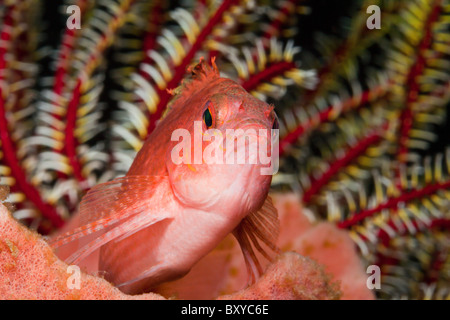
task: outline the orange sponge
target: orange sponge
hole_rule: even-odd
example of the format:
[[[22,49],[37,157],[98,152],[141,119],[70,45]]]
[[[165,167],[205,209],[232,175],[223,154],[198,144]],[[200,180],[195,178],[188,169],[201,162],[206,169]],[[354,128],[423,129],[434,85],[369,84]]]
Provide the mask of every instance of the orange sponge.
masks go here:
[[[126,295],[103,279],[78,272],[76,267],[70,266],[61,261],[54,255],[52,250],[41,236],[16,222],[5,207],[0,203],[0,299],[137,299],[164,299],[159,295],[151,293],[138,296],[132,296]]]

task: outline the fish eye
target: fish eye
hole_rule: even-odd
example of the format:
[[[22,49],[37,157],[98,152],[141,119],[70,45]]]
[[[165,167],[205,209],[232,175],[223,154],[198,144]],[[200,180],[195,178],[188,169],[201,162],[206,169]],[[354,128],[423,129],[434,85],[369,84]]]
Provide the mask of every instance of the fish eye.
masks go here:
[[[208,129],[212,126],[213,122],[213,120],[211,112],[209,107],[207,107],[203,114],[203,121]],[[209,102],[206,104],[209,105]]]

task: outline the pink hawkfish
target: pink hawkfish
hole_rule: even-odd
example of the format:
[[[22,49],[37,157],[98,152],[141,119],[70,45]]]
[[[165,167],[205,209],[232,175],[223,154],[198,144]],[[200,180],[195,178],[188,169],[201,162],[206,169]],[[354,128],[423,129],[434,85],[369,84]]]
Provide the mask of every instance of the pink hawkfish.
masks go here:
[[[147,292],[161,283],[179,278],[188,273],[195,263],[212,250],[231,232],[236,237],[241,247],[247,267],[249,283],[253,283],[262,272],[261,258],[269,260],[279,251],[275,244],[278,233],[278,222],[277,213],[268,194],[272,176],[268,174],[261,174],[261,169],[270,167],[271,163],[256,162],[252,142],[259,146],[270,145],[274,129],[278,129],[278,121],[273,107],[255,98],[234,81],[221,77],[213,59],[210,65],[201,59],[197,65],[188,69],[190,77],[184,80],[179,87],[169,92],[174,95],[164,115],[145,142],[125,176],[93,187],[82,199],[79,210],[71,223],[68,231],[51,239],[50,243],[60,257],[70,264],[85,266],[89,260],[90,270],[102,273],[106,279],[126,293],[133,294]],[[241,133],[258,132],[255,136],[246,137],[244,145],[226,143],[229,133],[228,129],[235,130],[237,142]],[[179,128],[192,137],[202,137],[200,147],[198,141],[182,141],[180,134],[175,140],[173,134]],[[205,161],[208,151],[214,161]],[[230,156],[235,158],[235,163],[229,163]]]

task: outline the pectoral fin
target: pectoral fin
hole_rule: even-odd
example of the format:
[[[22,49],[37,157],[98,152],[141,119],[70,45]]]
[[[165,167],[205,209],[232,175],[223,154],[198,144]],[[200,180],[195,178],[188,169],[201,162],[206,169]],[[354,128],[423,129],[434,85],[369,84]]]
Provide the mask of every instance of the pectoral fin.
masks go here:
[[[57,248],[71,242],[94,234],[98,232],[101,234],[73,253],[66,260],[67,263],[77,263],[108,242],[120,238],[122,239],[157,222],[170,218],[169,213],[162,211],[154,212],[149,210],[154,204],[153,196],[155,189],[163,180],[169,178],[164,176],[151,176],[137,175],[135,176],[125,176],[96,186],[91,189],[81,201],[79,210],[80,220],[80,225],[76,228],[62,235],[50,240],[49,243],[53,248]]]
[[[277,211],[273,204],[269,195],[260,210],[245,217],[233,232],[241,247],[246,264],[250,284],[254,283],[257,278],[263,273],[262,267],[257,256],[256,251],[269,261],[273,261],[273,254],[271,255],[268,251],[278,254],[280,252],[279,248],[275,245],[279,232],[279,224]]]

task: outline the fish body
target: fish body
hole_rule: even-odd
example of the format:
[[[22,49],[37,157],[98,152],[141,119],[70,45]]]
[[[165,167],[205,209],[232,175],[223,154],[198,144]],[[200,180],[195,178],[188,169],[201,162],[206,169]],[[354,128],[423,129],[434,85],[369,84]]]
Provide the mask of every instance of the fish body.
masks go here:
[[[277,119],[273,107],[253,97],[234,81],[221,77],[213,61],[211,66],[202,60],[191,70],[192,76],[171,92],[174,96],[167,111],[136,156],[126,176],[93,187],[82,200],[76,223],[67,233],[52,240],[51,244],[56,248],[67,245],[70,249],[63,254],[67,262],[80,264],[85,259],[95,257],[98,261],[98,269],[106,278],[125,292],[131,294],[145,292],[163,282],[175,279],[189,272],[193,265],[216,246],[228,234],[232,232],[240,243],[252,282],[262,270],[254,249],[270,260],[269,249],[274,252],[278,250],[274,244],[278,229],[277,213],[267,196],[272,176],[261,174],[260,169],[269,165],[248,159],[256,160],[251,144],[266,145],[271,139],[271,129],[277,126]],[[239,129],[251,135],[242,146],[237,143],[240,133],[236,133],[236,144],[226,144],[230,130]],[[177,129],[188,136],[173,137]],[[214,161],[207,161],[204,155],[208,151]],[[81,241],[83,245],[70,245],[75,241]],[[193,138],[198,141],[187,141],[186,137]],[[230,155],[235,161],[229,164]]]
[[[154,227],[148,227],[121,241],[107,243],[100,249],[100,261],[99,270],[106,270],[105,278],[118,286],[123,291],[129,293],[145,292],[159,283],[178,278],[186,274],[198,260],[212,250],[217,244],[217,239],[223,239],[234,227],[230,221],[216,214],[193,208],[182,206],[173,197],[168,184],[163,184],[157,187],[158,191],[163,193],[165,198],[161,204],[149,209],[146,214],[158,214],[162,210],[167,211],[169,218],[157,223]],[[172,213],[175,217],[169,217]]]

